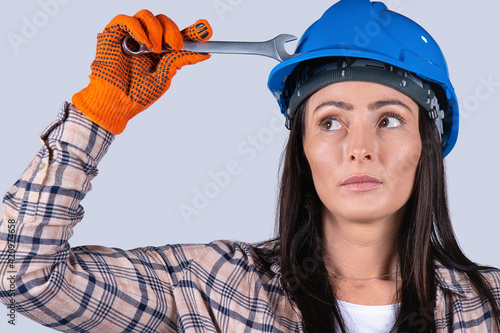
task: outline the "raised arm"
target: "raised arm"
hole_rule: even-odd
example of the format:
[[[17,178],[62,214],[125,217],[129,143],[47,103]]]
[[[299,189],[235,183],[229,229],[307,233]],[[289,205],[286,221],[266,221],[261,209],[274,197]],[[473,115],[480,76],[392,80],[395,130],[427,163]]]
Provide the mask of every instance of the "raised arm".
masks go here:
[[[149,11],[141,11],[133,17],[118,15],[98,37],[96,60],[92,64],[91,83],[72,98],[75,105],[64,103],[57,120],[45,130],[41,137],[43,145],[36,157],[3,199],[3,217],[0,221],[0,301],[15,310],[49,327],[66,332],[81,332],[166,331],[175,327],[175,310],[172,306],[172,290],[180,273],[201,248],[194,246],[181,247],[145,248],[129,251],[94,246],[70,248],[68,241],[76,224],[82,220],[84,212],[80,202],[91,189],[91,181],[97,174],[97,165],[105,154],[115,135],[123,131],[128,120],[158,99],[168,88],[175,71],[186,64],[193,64],[209,56],[183,51],[175,51],[165,55],[145,55],[130,57],[121,53],[121,42],[127,34],[157,52],[166,41],[174,50],[182,47],[182,37],[193,39],[210,37],[209,26],[200,36],[191,28],[181,34],[173,22],[163,15],[153,16]]]

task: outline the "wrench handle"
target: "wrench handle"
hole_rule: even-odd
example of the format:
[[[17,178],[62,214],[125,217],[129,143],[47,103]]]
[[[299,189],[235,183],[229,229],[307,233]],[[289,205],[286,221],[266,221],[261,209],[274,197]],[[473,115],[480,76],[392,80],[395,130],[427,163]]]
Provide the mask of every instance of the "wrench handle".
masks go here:
[[[272,45],[269,45],[269,41],[267,42],[243,42],[221,41],[214,41],[198,42],[184,41],[184,45],[183,50],[184,50],[202,53],[210,53],[233,54],[247,54],[260,55],[272,57],[274,56],[269,52]]]
[[[293,40],[297,37],[289,35],[280,35],[270,40],[262,42],[223,41],[212,41],[200,42],[184,41],[184,46],[182,50],[203,53],[243,54],[248,54],[266,56],[281,61],[290,57],[290,55],[285,52],[283,44],[287,41],[277,41],[277,38],[288,38],[288,40]],[[125,54],[131,56],[152,53],[145,45],[135,42],[137,49],[134,50],[129,47],[129,44],[134,44],[130,35],[124,38],[122,44],[122,48]],[[174,50],[162,48],[162,53],[172,52]]]

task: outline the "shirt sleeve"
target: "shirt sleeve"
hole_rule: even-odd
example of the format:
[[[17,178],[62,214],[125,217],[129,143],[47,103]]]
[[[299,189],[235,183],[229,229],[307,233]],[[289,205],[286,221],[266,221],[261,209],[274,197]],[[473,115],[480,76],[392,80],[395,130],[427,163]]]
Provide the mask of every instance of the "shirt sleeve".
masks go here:
[[[142,332],[175,331],[176,314],[172,291],[176,281],[198,251],[198,247],[188,247],[168,246],[160,248],[149,247],[127,251],[96,246],[70,248],[68,241],[73,232],[73,227],[83,219],[84,211],[80,202],[91,189],[91,181],[97,174],[97,166],[113,140],[114,135],[93,123],[72,105],[64,103],[57,120],[46,129],[41,136],[43,146],[20,178],[5,196],[3,203],[3,217],[0,221],[0,301],[9,308],[54,329],[67,332]]]

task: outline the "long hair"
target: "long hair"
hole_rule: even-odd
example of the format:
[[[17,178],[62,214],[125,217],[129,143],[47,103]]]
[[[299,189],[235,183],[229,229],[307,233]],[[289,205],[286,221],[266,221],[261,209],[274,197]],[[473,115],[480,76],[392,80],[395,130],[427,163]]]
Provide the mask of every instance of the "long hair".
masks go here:
[[[450,219],[447,200],[444,168],[439,134],[433,121],[429,119],[421,108],[419,118],[419,129],[422,140],[422,152],[416,172],[414,189],[406,205],[404,220],[401,227],[397,242],[401,278],[398,282],[398,295],[401,303],[393,331],[417,332],[435,332],[434,310],[435,304],[435,290],[434,263],[436,259],[446,266],[465,272],[476,289],[483,292],[492,307],[494,316],[500,326],[500,314],[499,307],[489,289],[488,284],[479,271],[488,267],[479,266],[468,259],[461,250],[455,237]],[[282,173],[277,214],[277,228],[282,275],[281,279],[290,299],[295,302],[302,315],[305,332],[334,332],[334,324],[337,323],[343,333],[347,332],[336,301],[335,287],[331,282],[323,257],[324,252],[321,213],[322,205],[314,187],[311,171],[303,149],[304,119],[307,100],[298,109],[291,127],[289,139],[283,157]]]

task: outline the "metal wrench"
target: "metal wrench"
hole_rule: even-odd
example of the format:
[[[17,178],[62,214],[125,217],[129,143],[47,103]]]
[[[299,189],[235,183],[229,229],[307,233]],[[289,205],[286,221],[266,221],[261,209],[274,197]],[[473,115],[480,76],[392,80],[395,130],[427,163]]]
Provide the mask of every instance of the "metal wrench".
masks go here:
[[[285,48],[285,43],[296,40],[298,37],[288,34],[281,34],[267,41],[259,42],[244,42],[222,41],[214,41],[198,42],[184,41],[184,46],[182,50],[204,53],[242,54],[249,54],[266,56],[281,61],[288,59],[294,55],[288,53]],[[135,42],[133,43],[138,44],[138,50],[133,50],[129,47],[132,37],[129,35],[124,38],[122,44],[122,48],[125,54],[132,56],[142,54],[154,53],[143,44]],[[161,52],[163,53],[175,51],[173,49],[163,48]]]

